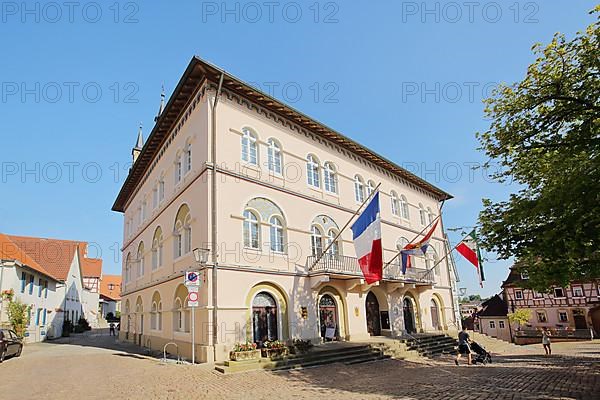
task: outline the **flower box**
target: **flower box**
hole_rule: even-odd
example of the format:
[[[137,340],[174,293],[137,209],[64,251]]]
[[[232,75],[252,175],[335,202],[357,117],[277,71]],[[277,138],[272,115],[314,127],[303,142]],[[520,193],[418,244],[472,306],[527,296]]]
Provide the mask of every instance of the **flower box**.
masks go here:
[[[230,360],[233,361],[239,361],[256,359],[260,358],[261,354],[261,350],[251,350],[247,351],[231,351],[230,354]]]
[[[273,359],[278,359],[288,355],[288,349],[286,348],[276,348],[272,349],[268,348],[263,348],[262,350],[261,348],[262,356],[263,357]]]

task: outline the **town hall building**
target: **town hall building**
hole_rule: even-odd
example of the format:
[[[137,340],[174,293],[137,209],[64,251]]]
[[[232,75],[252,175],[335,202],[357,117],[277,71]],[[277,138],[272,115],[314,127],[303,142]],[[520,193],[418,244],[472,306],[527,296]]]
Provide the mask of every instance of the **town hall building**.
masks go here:
[[[352,140],[202,60],[194,56],[165,106],[162,101],[155,125],[145,143],[140,132],[133,153],[134,162],[112,208],[124,214],[124,232],[120,338],[156,350],[173,341],[186,358],[191,358],[191,316],[183,275],[186,270],[201,270],[200,304],[195,310],[195,352],[198,362],[224,361],[235,343],[250,341],[260,346],[267,340],[309,339],[314,343],[333,340],[358,341],[374,336],[399,336],[412,333],[457,331],[460,319],[456,297],[457,274],[450,257],[444,257],[449,247],[440,218],[426,257],[414,257],[411,268],[403,275],[398,258],[388,264],[407,243],[418,240],[436,218],[450,195]],[[355,253],[351,230],[343,228],[379,183],[384,267],[383,281],[370,285],[364,281]],[[196,262],[194,248],[208,256],[205,263]]]

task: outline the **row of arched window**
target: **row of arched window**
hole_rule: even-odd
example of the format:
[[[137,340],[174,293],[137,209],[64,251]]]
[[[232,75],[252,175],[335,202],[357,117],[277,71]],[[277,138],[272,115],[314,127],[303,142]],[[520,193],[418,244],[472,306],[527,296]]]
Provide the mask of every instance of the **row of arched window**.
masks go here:
[[[186,287],[181,285],[176,289],[173,307],[173,330],[176,332],[190,332],[190,310],[186,305],[186,301],[188,293]],[[161,296],[159,292],[155,291],[151,299],[150,318],[150,330],[163,331],[163,313],[164,313]],[[144,308],[142,302],[141,297],[138,297],[134,310],[131,308],[129,300],[125,302],[124,313],[129,318],[126,326],[121,328],[129,331],[135,328],[131,324],[139,324],[143,323],[141,316],[144,312]],[[134,318],[139,318],[139,320],[130,321],[134,311],[137,315],[133,315]]]
[[[254,198],[247,203],[243,212],[243,239],[244,247],[248,249],[262,250],[261,228],[263,220],[267,222],[269,233],[269,241],[268,245],[271,251],[281,253],[286,253],[287,232],[285,219],[282,211],[276,204],[266,198]],[[321,255],[327,248],[327,254],[333,256],[342,255],[342,248],[337,237],[340,231],[336,222],[331,218],[325,215],[319,215],[312,220],[310,227],[310,240],[311,252],[313,256]],[[435,252],[431,246],[430,251],[425,259],[427,268],[431,267]],[[397,247],[400,251],[410,242],[402,236],[397,242]]]
[[[314,154],[308,154],[306,158],[306,176],[309,187],[320,189],[322,185],[327,193],[339,194],[338,174],[335,165],[331,162],[327,161],[322,164]],[[258,138],[256,132],[245,126],[242,130],[241,145],[241,159],[248,164],[259,166],[259,159]],[[281,143],[270,137],[267,141],[267,166],[269,171],[278,175],[282,174],[283,157]],[[354,177],[354,198],[357,203],[361,203],[375,191],[376,184],[371,180],[366,181],[357,173]],[[399,195],[393,190],[391,196],[391,206],[392,214],[406,220],[410,219],[409,203],[404,195]],[[424,226],[434,219],[434,215],[430,208],[425,209],[422,204],[419,204],[420,223]]]
[[[174,179],[175,185],[179,184],[182,180],[192,169],[192,148],[191,139],[188,139],[182,149],[177,150],[174,162]],[[127,219],[126,224],[126,237],[130,237],[136,229],[144,223],[148,215],[147,214],[148,203],[144,195],[143,195],[139,205],[134,214]],[[156,209],[161,205],[165,198],[165,175],[163,171],[155,183],[152,188],[152,209]]]
[[[189,253],[192,249],[192,230],[191,225],[192,219],[188,204],[183,204],[179,209],[175,218],[173,234],[173,258],[177,258]],[[125,273],[124,279],[126,283],[131,282],[134,278],[139,278],[145,275],[145,260],[147,256],[145,249],[144,241],[140,241],[135,254],[128,253],[125,260]],[[163,264],[163,244],[164,242],[162,229],[160,225],[155,228],[152,240],[151,255],[152,271],[160,268]]]

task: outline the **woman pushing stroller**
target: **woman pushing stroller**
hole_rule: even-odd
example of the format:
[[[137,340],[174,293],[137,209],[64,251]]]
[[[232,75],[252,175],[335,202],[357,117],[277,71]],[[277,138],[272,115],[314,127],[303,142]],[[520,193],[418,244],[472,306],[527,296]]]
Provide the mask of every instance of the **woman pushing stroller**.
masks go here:
[[[470,337],[465,326],[462,330],[458,335],[458,353],[455,360],[454,360],[456,365],[459,365],[459,361],[462,355],[467,355],[468,365],[472,365],[472,359],[470,347],[469,343],[470,341]]]

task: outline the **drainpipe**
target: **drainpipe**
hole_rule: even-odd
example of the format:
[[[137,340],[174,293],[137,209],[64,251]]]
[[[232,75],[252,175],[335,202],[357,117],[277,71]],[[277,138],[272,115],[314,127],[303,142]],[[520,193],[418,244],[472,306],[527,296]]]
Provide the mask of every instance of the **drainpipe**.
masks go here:
[[[211,238],[212,260],[212,292],[213,314],[212,322],[213,324],[213,357],[216,362],[217,356],[218,333],[217,330],[218,325],[217,289],[218,270],[217,235],[217,184],[216,139],[217,135],[216,118],[216,111],[222,88],[224,73],[222,72],[220,78],[213,105],[211,123],[211,158],[212,166],[211,189],[211,217],[212,227]]]

